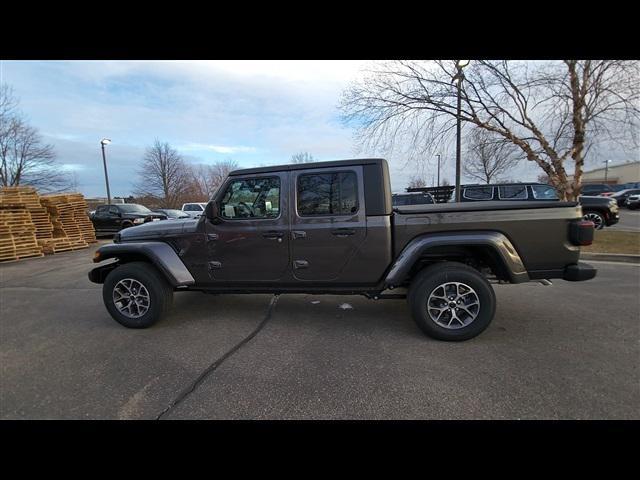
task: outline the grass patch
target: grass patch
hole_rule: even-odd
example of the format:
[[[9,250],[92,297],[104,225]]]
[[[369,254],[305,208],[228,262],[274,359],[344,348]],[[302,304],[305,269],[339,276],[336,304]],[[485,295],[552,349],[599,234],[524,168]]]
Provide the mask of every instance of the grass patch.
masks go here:
[[[612,231],[605,229],[595,231],[593,245],[581,248],[582,251],[592,253],[607,253],[630,254],[640,254],[640,232]]]

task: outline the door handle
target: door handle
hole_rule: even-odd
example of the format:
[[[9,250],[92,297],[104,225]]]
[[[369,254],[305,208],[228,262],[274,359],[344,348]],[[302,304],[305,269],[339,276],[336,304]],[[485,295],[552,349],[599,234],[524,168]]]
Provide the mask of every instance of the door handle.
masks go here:
[[[308,268],[309,264],[308,261],[304,260],[295,260],[294,263],[294,268],[297,269],[303,269]]]
[[[270,231],[271,232],[266,232],[261,235],[265,238],[272,240],[276,240],[276,239],[280,242],[281,242],[284,235],[282,232]]]
[[[337,228],[339,229],[332,230],[331,233],[332,235],[341,237],[346,236],[350,236],[355,234],[355,230],[354,229],[342,228]]]
[[[306,231],[295,231],[295,229],[292,233],[293,239],[301,238],[305,238],[306,236]]]

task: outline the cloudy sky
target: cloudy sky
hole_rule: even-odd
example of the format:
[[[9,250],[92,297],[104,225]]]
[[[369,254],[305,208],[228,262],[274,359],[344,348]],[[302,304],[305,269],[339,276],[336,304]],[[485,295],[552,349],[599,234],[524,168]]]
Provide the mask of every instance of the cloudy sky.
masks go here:
[[[135,180],[135,172],[147,146],[156,138],[170,143],[192,163],[209,163],[222,159],[234,159],[243,167],[287,163],[292,154],[306,150],[321,161],[354,157],[384,156],[381,152],[359,151],[353,139],[353,130],[341,123],[337,106],[343,89],[367,67],[368,62],[350,61],[171,61],[70,61],[0,61],[0,82],[10,84],[20,101],[20,107],[48,143],[54,143],[62,168],[75,172],[80,191],[89,196],[105,195],[99,140],[105,136],[113,140],[107,151],[111,191],[114,196],[128,195]],[[412,174],[404,159],[387,156],[391,165],[393,190],[403,190]],[[520,180],[534,180],[538,172],[533,164],[520,168]],[[442,176],[454,182],[454,160],[448,159]]]

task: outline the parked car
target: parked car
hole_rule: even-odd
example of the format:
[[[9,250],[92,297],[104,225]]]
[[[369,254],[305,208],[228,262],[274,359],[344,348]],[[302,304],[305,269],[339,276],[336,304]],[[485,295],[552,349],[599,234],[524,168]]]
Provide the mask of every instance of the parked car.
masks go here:
[[[198,218],[203,214],[206,203],[186,203],[182,205],[182,211],[186,213],[192,218]]]
[[[504,184],[474,185],[461,185],[462,192],[461,201],[465,202],[480,201],[559,201],[556,190],[551,185],[538,183],[506,183]],[[582,206],[584,219],[593,222],[596,229],[601,229],[619,222],[619,210],[616,200],[605,197],[595,196],[578,196],[578,202]]]
[[[144,206],[137,204],[112,204],[110,205],[103,205],[97,207],[94,214],[90,217],[93,224],[94,228],[98,234],[106,234],[115,233],[123,229],[148,222],[167,219],[166,215],[153,212]]]
[[[392,204],[394,207],[397,206],[416,205],[423,204],[434,204],[435,202],[431,194],[419,192],[404,192],[402,193],[396,193],[392,194]]]
[[[506,183],[502,184],[470,184],[461,186],[461,202],[484,201],[540,201],[559,200],[556,190],[550,185],[539,183]]]
[[[582,184],[581,195],[591,196],[595,195],[599,195],[607,192],[616,193],[612,185],[606,184]]]
[[[618,184],[620,185],[610,185],[611,191],[600,193],[599,196],[611,196],[619,192],[628,188],[630,188],[623,184]]]
[[[596,196],[583,196],[578,197],[579,202],[582,207],[584,219],[593,222],[597,230],[614,225],[619,222],[619,207],[616,200],[611,198]]]
[[[620,207],[626,206],[627,199],[631,195],[640,194],[640,189],[636,188],[634,189],[626,189],[616,192],[608,197],[615,199]]]
[[[640,206],[640,195],[638,194],[633,194],[635,195],[630,195],[627,199],[627,208],[631,210],[635,210],[639,208]]]
[[[164,215],[169,219],[187,219],[192,217],[185,212],[181,210],[175,209],[156,209],[152,212],[157,213]]]
[[[489,202],[410,205],[393,207],[387,162],[382,159],[359,159],[243,169],[231,172],[206,207],[204,215],[197,221],[183,220],[150,223],[121,231],[111,244],[99,247],[93,257],[96,264],[108,259],[117,259],[93,269],[89,274],[90,281],[103,284],[103,302],[114,320],[129,328],[146,328],[158,321],[171,304],[174,291],[193,290],[211,293],[254,293],[361,294],[372,299],[407,298],[415,322],[426,334],[438,339],[456,341],[472,338],[488,327],[495,313],[496,298],[490,282],[519,283],[554,278],[572,281],[591,280],[596,274],[595,268],[579,262],[580,246],[592,243],[594,223],[583,220],[580,206],[575,202]]]

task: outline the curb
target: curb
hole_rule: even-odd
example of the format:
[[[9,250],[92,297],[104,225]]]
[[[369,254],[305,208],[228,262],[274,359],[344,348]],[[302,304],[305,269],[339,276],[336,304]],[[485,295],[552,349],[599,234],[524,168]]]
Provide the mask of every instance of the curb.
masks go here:
[[[640,255],[630,254],[599,253],[594,253],[580,252],[580,260],[590,260],[607,261],[623,263],[627,263],[640,264]]]

